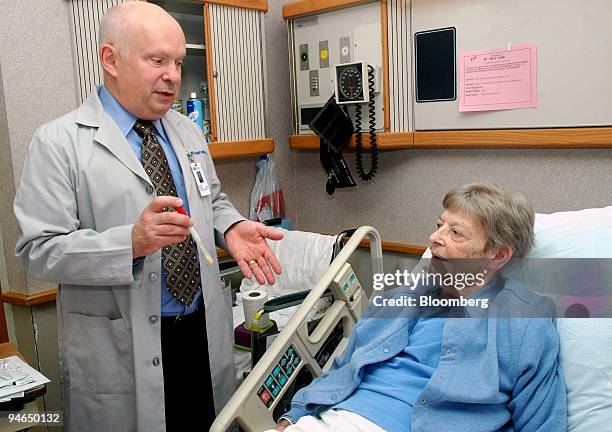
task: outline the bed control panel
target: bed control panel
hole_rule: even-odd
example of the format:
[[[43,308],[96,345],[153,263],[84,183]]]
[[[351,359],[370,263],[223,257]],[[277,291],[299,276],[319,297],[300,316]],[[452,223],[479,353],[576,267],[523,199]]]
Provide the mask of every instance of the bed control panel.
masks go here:
[[[300,355],[293,345],[290,345],[277,364],[273,367],[272,371],[266,378],[258,390],[257,394],[261,401],[267,408],[271,407],[273,403],[279,396],[283,388],[285,388],[296,370],[302,362]]]
[[[336,298],[346,301],[350,306],[353,302],[355,293],[361,289],[361,285],[349,263],[345,263],[341,270],[334,279],[330,287]]]

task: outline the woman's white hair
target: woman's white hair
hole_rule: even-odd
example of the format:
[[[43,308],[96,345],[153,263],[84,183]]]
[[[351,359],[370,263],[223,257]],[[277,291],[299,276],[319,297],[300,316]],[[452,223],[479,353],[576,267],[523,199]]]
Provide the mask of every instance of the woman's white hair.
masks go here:
[[[464,211],[479,218],[486,234],[487,239],[485,249],[489,250],[508,246],[512,247],[514,258],[524,257],[529,253],[534,241],[534,227],[535,213],[529,201],[520,193],[509,193],[491,184],[479,183],[471,183],[458,188],[446,194],[443,201],[443,207],[449,211]]]

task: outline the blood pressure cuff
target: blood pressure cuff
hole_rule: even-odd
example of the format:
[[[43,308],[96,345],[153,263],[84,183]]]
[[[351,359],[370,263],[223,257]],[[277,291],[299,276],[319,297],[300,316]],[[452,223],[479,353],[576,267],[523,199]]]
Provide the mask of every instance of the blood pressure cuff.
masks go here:
[[[342,155],[342,150],[349,141],[354,132],[354,128],[348,114],[337,104],[333,95],[315,116],[308,126],[319,136],[321,142],[320,149],[320,160],[328,176],[326,187],[328,194],[333,194],[336,188],[352,187],[357,186],[346,163]]]

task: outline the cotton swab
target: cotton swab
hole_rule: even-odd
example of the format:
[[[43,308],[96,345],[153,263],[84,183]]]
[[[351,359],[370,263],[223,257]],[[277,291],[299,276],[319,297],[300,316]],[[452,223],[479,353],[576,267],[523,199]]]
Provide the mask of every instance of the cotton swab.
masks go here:
[[[208,264],[212,265],[214,261],[206,249],[202,241],[197,232],[192,225],[190,228],[190,233],[193,239],[202,252]],[[176,208],[177,212],[186,216],[189,216],[182,206]]]

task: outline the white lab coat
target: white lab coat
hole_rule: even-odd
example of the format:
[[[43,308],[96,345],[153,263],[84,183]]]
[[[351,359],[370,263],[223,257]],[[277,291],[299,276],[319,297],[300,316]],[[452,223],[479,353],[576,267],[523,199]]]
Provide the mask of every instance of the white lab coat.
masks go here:
[[[21,231],[15,252],[28,273],[39,279],[60,283],[58,298],[59,351],[65,431],[165,431],[163,378],[160,337],[160,251],[133,266],[131,235],[132,225],[154,196],[153,187],[141,164],[116,124],[104,111],[95,90],[78,109],[41,127],[35,134],[29,149],[14,207]],[[224,232],[234,223],[243,219],[220,190],[220,186],[207,146],[199,129],[183,115],[170,110],[161,120],[180,163],[185,181],[190,210],[194,225],[209,251],[215,252],[215,240],[222,242]],[[230,292],[221,288],[217,262],[209,266],[200,254],[200,260],[214,398],[218,412],[233,393],[236,385],[232,351],[233,336]],[[196,187],[186,154],[191,151],[201,151],[194,158],[201,163],[211,190],[211,196],[201,197]],[[185,393],[190,392],[189,369],[185,367]]]

